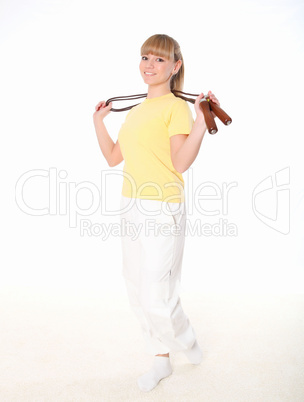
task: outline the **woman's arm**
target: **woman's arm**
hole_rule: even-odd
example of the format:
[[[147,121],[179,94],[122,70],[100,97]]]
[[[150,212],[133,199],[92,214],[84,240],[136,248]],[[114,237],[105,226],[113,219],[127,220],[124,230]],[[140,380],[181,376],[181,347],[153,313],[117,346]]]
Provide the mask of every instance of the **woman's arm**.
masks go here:
[[[199,101],[205,96],[202,94],[197,97],[195,104],[195,109],[197,116],[191,131],[189,135],[183,134],[175,135],[170,138],[171,159],[174,167],[179,173],[184,173],[192,164],[196,158],[198,153],[204,136],[207,128],[204,117],[203,113],[199,106]],[[208,94],[211,100],[219,105],[219,102],[215,96],[209,90]]]
[[[110,112],[112,106],[111,102],[107,107],[103,100],[96,105],[95,110],[96,110],[93,115],[93,119],[99,145],[102,152],[109,166],[113,167],[117,165],[122,162],[123,159],[118,140],[115,144],[108,133],[103,120]]]

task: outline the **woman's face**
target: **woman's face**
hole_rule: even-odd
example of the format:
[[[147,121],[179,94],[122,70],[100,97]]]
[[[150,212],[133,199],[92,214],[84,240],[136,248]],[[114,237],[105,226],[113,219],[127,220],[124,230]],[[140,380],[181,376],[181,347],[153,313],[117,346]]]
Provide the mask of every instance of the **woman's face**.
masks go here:
[[[149,85],[159,85],[167,83],[169,84],[173,72],[177,72],[178,68],[177,67],[178,62],[176,63],[170,60],[150,53],[146,55],[142,55],[139,67],[140,68],[140,72],[145,83]]]

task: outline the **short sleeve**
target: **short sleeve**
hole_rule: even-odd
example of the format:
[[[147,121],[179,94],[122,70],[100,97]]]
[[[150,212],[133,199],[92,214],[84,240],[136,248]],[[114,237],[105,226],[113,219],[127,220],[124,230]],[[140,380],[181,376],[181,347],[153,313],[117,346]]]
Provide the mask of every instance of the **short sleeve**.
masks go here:
[[[181,99],[177,99],[177,101],[173,104],[169,123],[168,128],[169,137],[179,134],[190,134],[193,124],[193,118],[192,113],[189,106],[186,101]]]

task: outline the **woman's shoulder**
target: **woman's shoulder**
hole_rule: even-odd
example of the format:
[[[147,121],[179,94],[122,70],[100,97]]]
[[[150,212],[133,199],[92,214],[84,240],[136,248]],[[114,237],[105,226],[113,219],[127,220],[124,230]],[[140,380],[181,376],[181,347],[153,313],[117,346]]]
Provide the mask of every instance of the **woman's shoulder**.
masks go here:
[[[177,96],[173,93],[172,92],[173,97],[172,95],[172,104],[176,105],[185,106],[189,106],[189,102],[188,102],[185,100]]]
[[[141,105],[141,103],[140,103],[136,105],[131,108],[128,112],[126,116],[126,119],[133,115],[135,113],[140,109]]]
[[[167,105],[163,112],[165,117],[165,122],[166,120],[167,124],[171,124],[172,122],[187,121],[193,120],[192,112],[189,105],[187,101],[178,97],[173,94],[174,96],[170,97],[170,100]]]
[[[187,111],[187,112],[191,110],[188,102],[185,100],[173,94],[171,105],[172,110],[183,111]]]
[[[187,102],[185,100],[178,96],[173,92],[172,93],[172,94],[176,100],[184,102]]]

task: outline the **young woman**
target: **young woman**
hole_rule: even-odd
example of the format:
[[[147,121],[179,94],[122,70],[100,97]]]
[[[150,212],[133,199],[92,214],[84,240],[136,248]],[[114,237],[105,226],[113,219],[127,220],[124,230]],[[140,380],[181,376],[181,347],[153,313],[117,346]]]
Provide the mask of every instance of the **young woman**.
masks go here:
[[[104,100],[96,105],[93,119],[100,148],[109,165],[113,167],[125,160],[124,177],[121,200],[121,223],[126,229],[122,237],[123,273],[131,305],[138,317],[143,331],[147,353],[154,356],[153,367],[136,381],[142,391],[150,391],[164,378],[172,373],[169,352],[183,352],[192,364],[199,364],[203,356],[193,329],[181,306],[179,292],[186,220],[183,173],[191,166],[199,151],[206,129],[205,118],[198,104],[204,95],[199,95],[194,103],[196,117],[195,122],[187,102],[175,96],[171,90],[182,90],[184,77],[184,63],[179,44],[172,38],[166,35],[154,35],[145,41],[141,48],[140,74],[148,88],[147,98],[129,111],[119,133],[117,143],[113,142],[104,124],[104,119],[110,112],[112,102],[107,106]],[[212,101],[220,105],[217,99],[210,90],[208,94]]]

